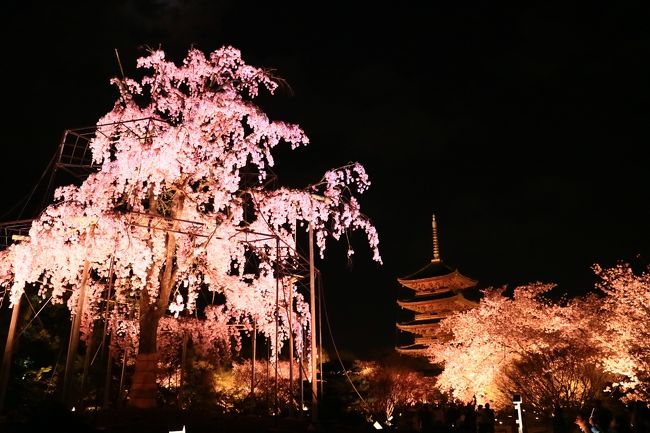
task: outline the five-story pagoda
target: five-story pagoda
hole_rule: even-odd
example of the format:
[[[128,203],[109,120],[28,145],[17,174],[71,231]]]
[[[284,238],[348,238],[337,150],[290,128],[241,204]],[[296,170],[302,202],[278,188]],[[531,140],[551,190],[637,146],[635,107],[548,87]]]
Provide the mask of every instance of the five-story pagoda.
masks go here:
[[[395,348],[399,353],[416,356],[424,356],[429,346],[435,342],[445,338],[438,329],[440,321],[454,312],[470,309],[478,305],[478,301],[473,300],[466,297],[470,291],[474,292],[478,282],[470,278],[444,263],[440,257],[435,214],[432,218],[433,238],[433,258],[428,264],[408,276],[397,278],[398,283],[410,292],[411,296],[397,300],[397,304],[403,309],[411,312],[412,319],[395,324],[399,330],[408,334],[410,342],[404,345],[399,345]]]

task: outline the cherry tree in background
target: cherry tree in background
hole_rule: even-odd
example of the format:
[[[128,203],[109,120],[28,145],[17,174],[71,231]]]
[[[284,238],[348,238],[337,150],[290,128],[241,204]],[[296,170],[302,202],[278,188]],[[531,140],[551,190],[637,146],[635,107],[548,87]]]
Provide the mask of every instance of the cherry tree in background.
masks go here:
[[[371,418],[390,425],[395,423],[394,417],[395,413],[406,412],[411,407],[423,403],[428,403],[441,399],[442,395],[437,390],[432,380],[421,372],[415,371],[407,367],[391,365],[381,365],[374,361],[355,361],[355,368],[358,372],[355,379],[360,392],[365,396],[364,400],[356,400],[352,406],[357,408]]]
[[[627,264],[605,270],[595,265],[594,270],[602,280],[598,286],[604,293],[604,297],[594,293],[581,297],[552,302],[545,296],[554,285],[537,283],[516,288],[512,297],[503,296],[504,289],[486,289],[482,300],[475,309],[452,315],[441,322],[441,328],[450,335],[451,339],[432,348],[430,358],[432,362],[442,364],[444,369],[438,379],[438,386],[462,401],[470,401],[475,394],[479,401],[490,401],[495,407],[508,408],[513,393],[520,394],[532,407],[548,413],[555,405],[580,407],[589,400],[600,397],[605,388],[612,385],[624,402],[633,399],[648,400],[648,350],[646,341],[650,335],[650,316],[648,312],[650,289],[648,273],[634,273]]]
[[[543,295],[552,289],[555,285],[538,283],[516,288],[512,297],[503,296],[504,288],[492,288],[484,290],[484,297],[476,308],[462,313],[457,313],[442,321],[441,327],[451,335],[451,339],[434,347],[430,353],[432,362],[443,364],[444,369],[438,378],[438,385],[459,400],[469,402],[475,395],[479,403],[490,402],[496,409],[510,406],[513,393],[520,394],[532,406],[545,411],[555,403],[562,403],[564,407],[567,402],[577,400],[585,401],[592,397],[602,383],[586,372],[597,368],[599,349],[590,346],[590,338],[584,334],[598,324],[597,317],[581,303],[571,302],[563,306],[549,301]]]
[[[295,249],[296,232],[311,226],[321,258],[328,238],[339,239],[352,229],[365,232],[375,261],[381,263],[376,229],[361,212],[356,196],[370,186],[364,167],[356,162],[328,172],[318,181],[302,189],[272,188],[269,170],[274,164],[271,150],[281,143],[295,148],[310,142],[299,126],[271,120],[252,102],[261,89],[274,93],[278,82],[267,71],[245,64],[237,48],[223,47],[207,55],[191,48],[180,66],[166,60],[164,51],[152,50],[136,64],[147,71],[142,79],[112,79],[120,94],[112,110],[98,121],[96,134],[90,143],[94,162],[102,167],[79,185],[62,186],[55,191],[55,200],[32,224],[28,241],[12,245],[0,253],[0,276],[5,286],[11,285],[11,300],[15,304],[26,287],[36,286],[42,296],[52,295],[52,302],[66,302],[73,313],[79,301],[85,306],[80,330],[87,337],[95,320],[101,317],[108,286],[112,288],[111,326],[128,334],[129,319],[136,319],[137,356],[129,403],[140,408],[155,407],[156,370],[159,325],[163,316],[196,314],[199,292],[206,289],[218,295],[218,307],[211,310],[201,340],[209,351],[210,342],[230,339],[229,324],[256,325],[257,331],[269,337],[276,332],[276,300],[280,303],[278,348],[272,337],[273,351],[279,351],[283,343],[295,336],[297,354],[302,350],[302,334],[309,325],[309,308],[291,279],[277,272]]]
[[[598,316],[603,321],[603,327],[599,328],[602,332],[596,337],[607,353],[603,360],[604,368],[608,371],[618,375],[622,380],[613,384],[622,392],[624,401],[635,400],[650,401],[650,320],[650,268],[635,273],[628,263],[620,263],[613,267],[605,269],[598,265],[593,267],[595,273],[600,279],[596,286],[605,294]]]

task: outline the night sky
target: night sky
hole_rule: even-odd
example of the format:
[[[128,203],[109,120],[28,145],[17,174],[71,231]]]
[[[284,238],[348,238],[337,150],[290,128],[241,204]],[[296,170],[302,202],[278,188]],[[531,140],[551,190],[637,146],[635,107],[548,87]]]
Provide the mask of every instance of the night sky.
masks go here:
[[[38,184],[66,129],[91,126],[111,108],[118,94],[108,81],[120,73],[116,49],[127,77],[136,75],[135,60],[145,53],[142,46],[161,47],[172,60],[180,61],[192,45],[207,53],[227,44],[237,47],[248,64],[273,68],[292,88],[257,102],[272,118],[299,124],[312,140],[307,148],[277,151],[275,171],[281,184],[302,185],[318,180],[326,170],[356,160],[365,166],[373,185],[360,199],[363,209],[378,228],[383,265],[374,263],[361,235],[351,237],[357,252],[348,266],[343,244],[329,243],[325,262],[320,262],[328,317],[338,351],[372,357],[391,352],[396,343],[397,297],[402,294],[396,279],[422,268],[432,257],[431,213],[437,216],[442,260],[486,286],[523,284],[538,281],[559,283],[559,292],[584,293],[593,285],[591,264],[614,265],[618,259],[644,266],[650,262],[650,212],[647,146],[650,135],[650,30],[646,2],[542,2],[538,5],[458,2],[392,2],[382,7],[375,1],[364,7],[335,2],[265,3],[204,0],[150,1],[120,1],[100,2],[76,1],[60,2],[8,1],[4,6],[2,32],[3,51],[3,168],[0,179],[3,189],[2,222],[20,218],[10,210]]]

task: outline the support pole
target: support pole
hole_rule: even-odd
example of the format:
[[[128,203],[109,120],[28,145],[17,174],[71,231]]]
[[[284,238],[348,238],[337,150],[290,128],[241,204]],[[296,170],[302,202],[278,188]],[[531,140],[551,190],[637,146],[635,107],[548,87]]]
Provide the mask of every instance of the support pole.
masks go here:
[[[311,324],[310,328],[311,352],[311,390],[312,394],[311,405],[311,411],[312,421],[317,424],[318,421],[318,398],[317,375],[317,355],[316,332],[315,330],[317,321],[316,318],[316,302],[315,279],[314,256],[314,238],[312,225],[310,222],[309,227],[309,268],[310,274],[310,306]]]
[[[302,417],[304,414],[304,376],[303,372],[304,366],[304,356],[305,348],[304,329],[303,327],[302,342],[302,349],[299,356],[299,370],[300,392],[300,416]]]
[[[183,334],[182,350],[181,357],[180,380],[179,392],[178,395],[178,401],[179,407],[183,407],[183,395],[186,378],[186,372],[185,374],[186,367],[187,349],[189,336],[186,330]]]
[[[75,313],[73,318],[69,340],[64,377],[62,396],[62,400],[64,404],[69,404],[69,389],[73,367],[74,359],[77,351],[79,340],[79,332],[84,310],[86,287],[88,283],[90,268],[90,262],[86,257],[84,264]],[[90,243],[94,234],[94,225],[91,225],[88,233],[88,237],[85,240],[86,248],[90,248]]]
[[[251,388],[250,392],[251,398],[254,398],[255,382],[255,375],[256,353],[256,344],[257,334],[256,321],[254,318],[253,322],[252,345],[252,349],[251,372]]]
[[[118,402],[121,407],[123,402],[122,402],[124,383],[125,374],[125,370],[127,359],[128,345],[125,345],[124,350],[121,371],[119,388],[118,395]]]
[[[10,369],[13,352],[14,342],[18,319],[19,317],[20,305],[23,297],[22,293],[15,305],[13,306],[11,320],[4,352],[0,377],[0,414],[2,414],[4,409],[4,405],[8,383]]]
[[[293,285],[290,283],[288,290],[289,292],[289,299],[288,304],[286,309],[287,313],[289,328],[289,393],[290,397],[289,408],[289,416],[293,415],[294,404],[295,400],[294,379],[293,367],[294,365],[294,336],[292,323],[293,299]]]
[[[83,367],[80,388],[80,397],[83,399],[86,380],[88,376],[89,372],[91,358],[92,350],[91,350],[93,345],[92,342],[92,336],[89,336],[89,339],[86,345],[86,351],[85,351]]]
[[[112,357],[110,351],[110,337],[107,338],[109,332],[108,328],[109,314],[109,305],[112,294],[114,263],[115,261],[114,256],[111,256],[111,260],[109,268],[108,279],[109,277],[106,301],[101,346],[102,353],[101,354],[101,359],[106,361],[106,371],[104,383],[102,406],[105,410],[109,407],[110,395],[110,389],[112,369]]]
[[[81,284],[80,283],[79,296],[77,302],[75,314],[73,318],[69,341],[64,377],[62,397],[64,403],[68,403],[68,395],[74,360],[77,350],[79,339],[79,333],[85,299],[85,295],[86,287],[89,275],[90,264],[89,260],[85,260]]]
[[[109,349],[107,353],[107,361],[105,378],[104,383],[103,398],[102,407],[107,410],[110,406],[110,390],[112,374],[112,356]]]
[[[275,384],[274,413],[276,420],[278,416],[278,405],[279,383],[278,371],[279,365],[279,343],[278,339],[279,331],[279,259],[278,255],[279,247],[279,241],[276,236],[276,248],[275,279],[276,288],[275,319],[275,345],[274,350],[275,354],[274,358],[275,362]]]
[[[265,392],[266,406],[268,410],[270,407],[270,394],[269,390],[270,386],[270,373],[271,351],[271,340],[270,336],[265,340],[267,345],[266,364],[266,381],[267,385],[265,387]]]
[[[323,358],[322,353],[323,349],[322,332],[322,310],[323,302],[318,302],[318,331],[319,339],[318,343],[319,357],[319,372],[321,373],[320,382],[320,393],[321,399],[323,396],[323,391],[324,379],[322,375],[323,373]],[[324,299],[322,291],[322,285],[319,285],[319,289],[318,291],[319,295],[319,299]]]

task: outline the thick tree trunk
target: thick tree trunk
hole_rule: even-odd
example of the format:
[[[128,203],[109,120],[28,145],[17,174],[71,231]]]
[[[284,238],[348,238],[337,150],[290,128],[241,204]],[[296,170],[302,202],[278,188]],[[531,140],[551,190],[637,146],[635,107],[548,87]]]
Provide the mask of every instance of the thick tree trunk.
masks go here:
[[[160,273],[157,277],[159,284],[159,297],[155,301],[150,298],[146,289],[141,292],[140,302],[139,325],[140,330],[138,350],[128,405],[135,408],[144,409],[156,408],[157,380],[157,333],[159,322],[168,307],[169,300],[176,275],[174,260],[176,245],[175,231],[178,223],[174,222],[172,227],[166,234],[166,255]],[[183,205],[183,198],[181,194],[176,194],[172,201],[172,218],[179,213]]]
[[[144,314],[141,311],[140,324],[139,347],[135,365],[135,371],[133,375],[128,405],[132,407],[143,409],[150,409],[156,407],[157,382],[157,353],[156,349],[157,335],[157,330],[160,317],[150,306]]]

